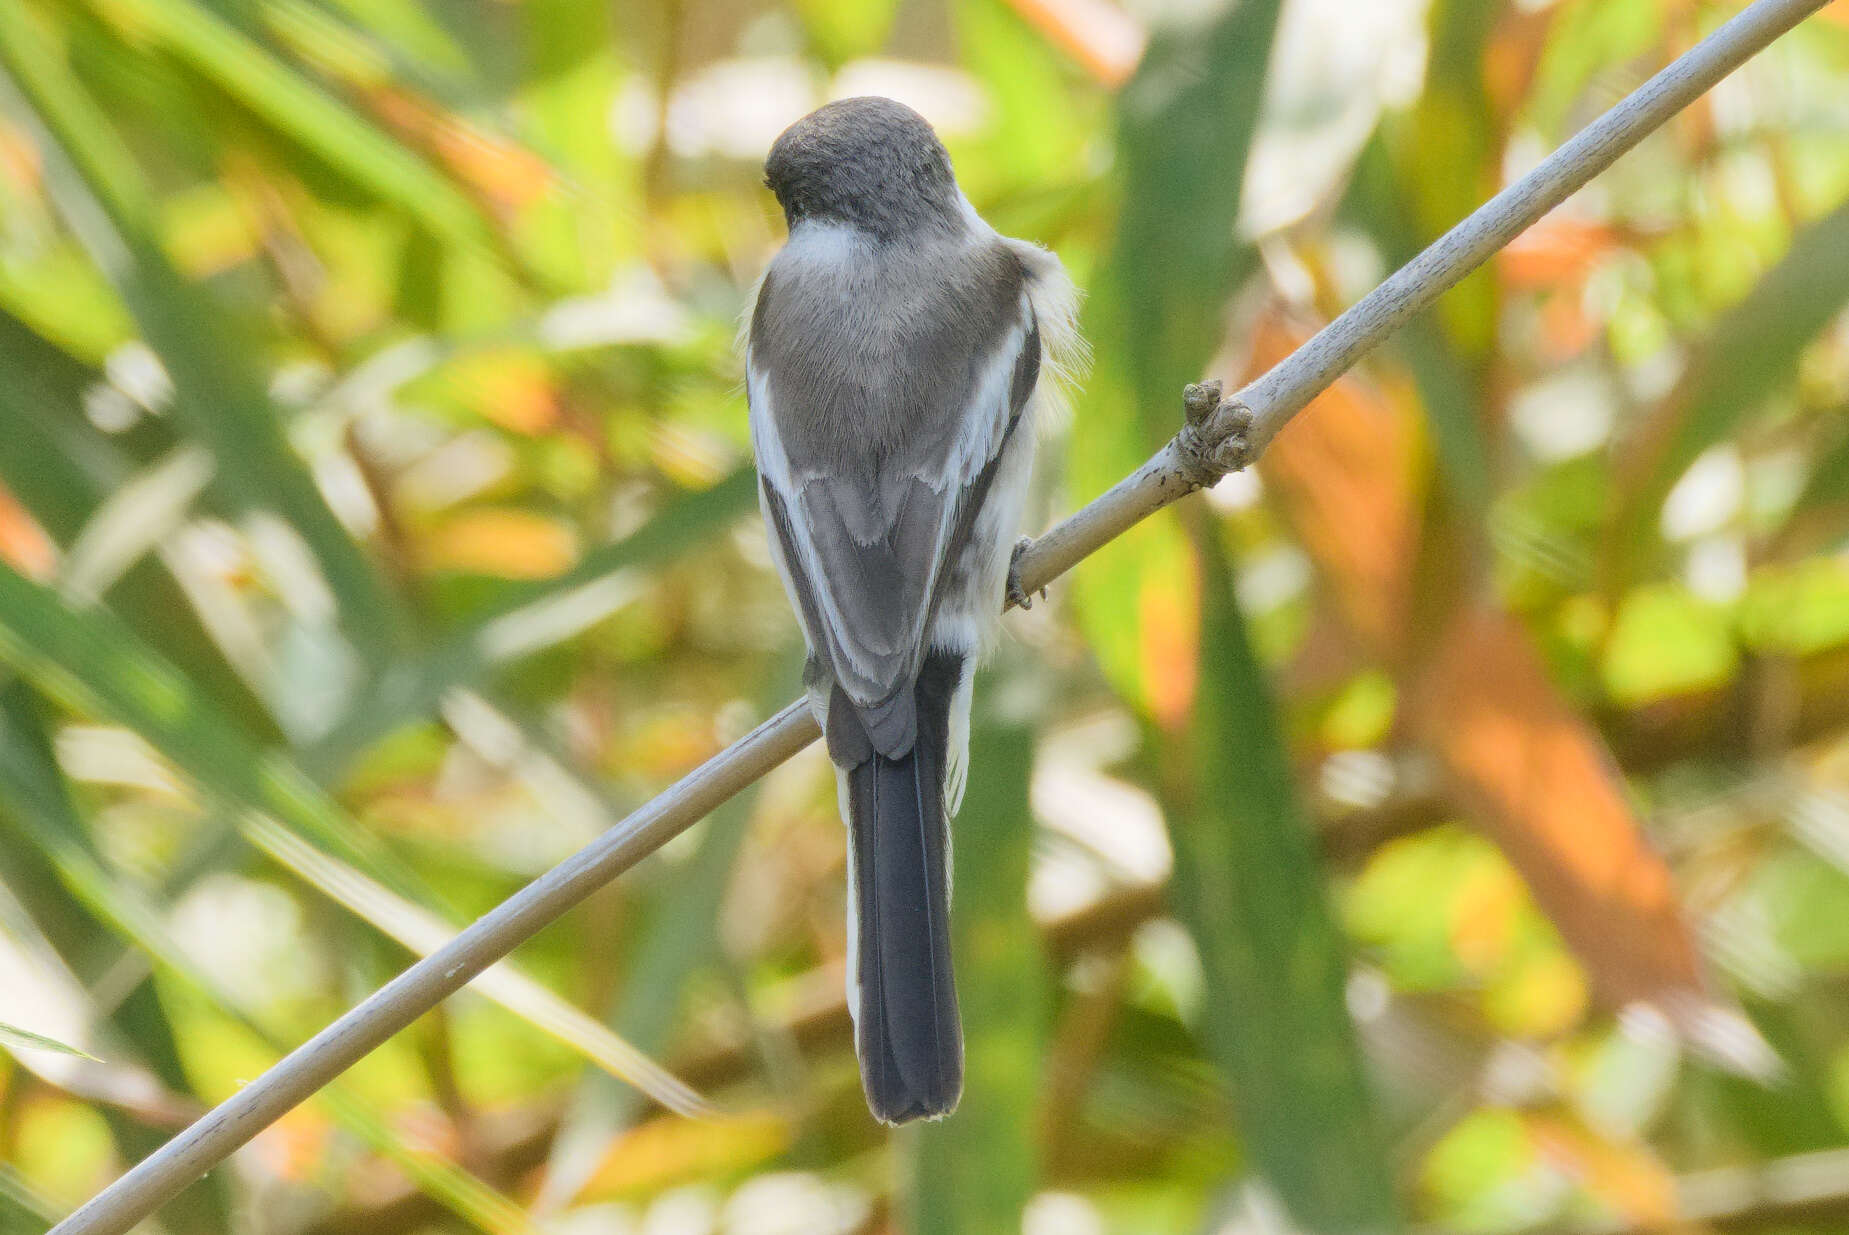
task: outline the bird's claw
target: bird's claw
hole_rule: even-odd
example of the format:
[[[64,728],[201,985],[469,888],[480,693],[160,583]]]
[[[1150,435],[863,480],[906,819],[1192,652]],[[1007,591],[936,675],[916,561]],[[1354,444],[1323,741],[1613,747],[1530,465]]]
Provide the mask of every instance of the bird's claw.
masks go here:
[[[1007,603],[1011,606],[1017,606],[1023,609],[1031,609],[1033,605],[1033,595],[1024,588],[1020,576],[1020,563],[1022,555],[1033,543],[1032,538],[1021,537],[1013,547],[1007,577]],[[1044,599],[1046,595],[1046,589],[1042,588],[1039,592],[1040,597]]]
[[[1221,381],[1215,380],[1186,386],[1183,397],[1185,419],[1177,441],[1192,483],[1200,487],[1210,486],[1229,473],[1243,469],[1253,459],[1253,449],[1248,436],[1254,421],[1252,409],[1236,399],[1223,399]]]

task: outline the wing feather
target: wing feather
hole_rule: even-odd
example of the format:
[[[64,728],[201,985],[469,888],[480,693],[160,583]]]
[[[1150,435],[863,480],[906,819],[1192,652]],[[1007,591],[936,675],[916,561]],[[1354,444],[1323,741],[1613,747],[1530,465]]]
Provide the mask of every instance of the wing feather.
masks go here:
[[[967,538],[997,463],[1033,387],[1041,340],[1017,262],[1005,249],[998,249],[1017,272],[1000,305],[910,304],[912,337],[884,341],[847,307],[829,315],[804,296],[801,267],[775,266],[759,294],[747,357],[748,391],[763,503],[784,579],[815,656],[859,712],[873,746],[891,755],[909,750],[915,727],[908,704],[947,567]],[[803,334],[786,338],[777,328],[781,320],[799,320]],[[830,385],[829,358],[846,365]],[[975,280],[940,279],[951,292]],[[865,374],[883,366],[882,380],[870,385]],[[900,401],[901,407],[871,406],[873,400]]]

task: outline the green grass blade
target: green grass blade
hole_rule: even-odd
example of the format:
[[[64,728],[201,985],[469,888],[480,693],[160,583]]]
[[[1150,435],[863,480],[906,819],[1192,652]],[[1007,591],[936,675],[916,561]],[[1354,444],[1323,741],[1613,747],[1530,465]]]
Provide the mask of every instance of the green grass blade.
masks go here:
[[[1663,502],[1675,482],[1704,451],[1733,434],[1769,394],[1795,377],[1799,356],[1849,301],[1849,206],[1849,201],[1797,234],[1785,256],[1767,272],[1743,299],[1723,313],[1690,352],[1690,369],[1669,397],[1654,428],[1658,438],[1643,455],[1643,467],[1622,499],[1611,548],[1621,567],[1615,578],[1624,578],[1623,565],[1652,532]]]
[[[48,1200],[38,1195],[17,1173],[10,1165],[0,1162],[0,1235],[42,1235],[60,1216]]]
[[[1492,491],[1488,445],[1484,438],[1479,392],[1483,384],[1447,331],[1443,315],[1436,308],[1415,316],[1388,345],[1410,368],[1442,465],[1448,495],[1477,522],[1487,517]],[[1342,210],[1372,237],[1388,265],[1397,267],[1412,259],[1424,245],[1411,217],[1405,194],[1384,136],[1378,133],[1363,150]],[[1463,285],[1465,297],[1481,297],[1490,275],[1480,272]],[[1474,206],[1474,200],[1461,208],[1464,213]]]
[[[452,244],[481,244],[488,236],[485,220],[461,189],[417,156],[203,6],[184,0],[98,0],[91,5],[104,21],[126,24],[147,44],[161,48],[224,90],[283,136],[302,146],[355,184],[398,206],[437,236]]]
[[[0,566],[0,655],[43,689],[83,711],[109,717],[137,732],[207,793],[238,815],[248,838],[282,864],[395,939],[424,954],[444,945],[454,931],[422,905],[435,902],[421,878],[346,813],[281,752],[259,750],[245,741],[173,667],[142,647],[104,612],[72,609],[50,592]],[[483,979],[480,992],[622,1078],[640,1086],[671,1109],[693,1112],[701,1100],[634,1048],[511,967]]]
[[[145,952],[212,1005],[280,1054],[285,1049],[274,1035],[255,1021],[235,992],[226,989],[197,967],[167,932],[162,912],[140,892],[109,873],[95,852],[67,794],[48,741],[27,694],[15,683],[0,696],[0,806],[0,837],[40,851],[73,901],[89,913],[98,925]],[[365,1101],[337,1083],[319,1095],[342,1127],[403,1168],[422,1190],[482,1231],[527,1233],[534,1229],[516,1204],[446,1160],[405,1143]],[[169,1213],[186,1213],[187,1196],[175,1200]]]
[[[1312,830],[1295,797],[1292,768],[1269,685],[1252,649],[1223,550],[1203,536],[1202,679],[1195,715],[1190,788],[1186,796],[1168,794],[1173,855],[1172,902],[1197,943],[1204,975],[1199,1033],[1230,1082],[1236,1119],[1250,1164],[1283,1204],[1295,1229],[1318,1233],[1386,1231],[1399,1225],[1387,1158],[1347,1006],[1345,946],[1323,887]]]
[[[473,989],[573,1048],[614,1077],[632,1084],[669,1110],[688,1116],[710,1113],[703,1099],[633,1044],[621,1038],[504,960],[474,978]],[[261,816],[245,815],[240,825],[250,842],[319,891],[422,957],[439,950],[453,940],[456,930],[441,919],[324,854],[283,827]]]
[[[0,1046],[12,1051],[35,1050],[76,1057],[101,1062],[97,1057],[81,1049],[17,1026],[0,1021]]]
[[[1146,453],[1176,432],[1180,386],[1199,377],[1201,366],[1220,341],[1222,302],[1245,274],[1256,268],[1256,253],[1237,234],[1245,168],[1258,123],[1269,57],[1281,6],[1278,0],[1245,0],[1216,8],[1205,21],[1180,21],[1155,33],[1139,69],[1120,95],[1118,149],[1125,194],[1113,254],[1100,282],[1120,314],[1121,337],[1097,339],[1105,364],[1124,357],[1143,417]]]
[[[7,445],[0,453],[0,480],[59,546],[70,547],[79,539],[92,517],[132,474],[137,462],[116,442],[108,439],[81,418],[84,389],[102,378],[6,314],[0,312],[0,368],[9,378],[0,384],[0,433]],[[164,652],[252,741],[279,740],[273,717],[227,663],[183,593],[159,565],[146,561],[133,564],[108,592],[110,605],[143,640],[157,641]]]
[[[206,792],[231,806],[270,813],[340,856],[401,890],[420,888],[422,882],[374,836],[357,825],[281,753],[256,748],[179,670],[137,640],[105,611],[73,609],[54,593],[0,566],[0,656],[52,695],[87,713],[110,718],[136,732]]]
[[[750,821],[756,792],[749,790],[720,807],[707,821],[697,849],[653,897],[655,906],[633,948],[616,1008],[608,1020],[616,1033],[642,1050],[658,1055],[668,1048],[690,974],[718,959],[720,952],[716,907],[721,905]],[[587,1075],[561,1122],[548,1161],[539,1205],[543,1213],[571,1201],[592,1177],[611,1141],[642,1110],[635,1089],[616,1084],[606,1073]]]
[[[1253,1169],[1281,1201],[1297,1228],[1317,1233],[1393,1229],[1398,1223],[1391,1182],[1343,996],[1345,965],[1341,940],[1324,898],[1313,847],[1294,798],[1283,732],[1235,602],[1231,571],[1211,534],[1200,536],[1193,555],[1170,519],[1144,525],[1167,528],[1169,572],[1151,588],[1149,532],[1127,535],[1079,571],[1082,615],[1114,683],[1160,722],[1179,725],[1188,699],[1163,698],[1176,654],[1192,659],[1185,589],[1194,583],[1187,557],[1200,560],[1199,681],[1194,701],[1191,795],[1177,792],[1177,776],[1164,776],[1175,857],[1174,900],[1203,962],[1202,1035],[1233,1092],[1242,1142]],[[1127,194],[1114,257],[1101,282],[1096,339],[1103,360],[1077,436],[1076,472],[1112,481],[1178,428],[1180,392],[1217,344],[1221,306],[1255,258],[1235,237],[1240,188],[1263,88],[1279,5],[1248,0],[1195,25],[1159,34],[1122,98],[1119,148]],[[1146,627],[1127,674],[1107,646],[1126,627]],[[1168,761],[1183,762],[1164,732],[1153,738]],[[1120,427],[1134,407],[1140,431],[1131,441]],[[1153,628],[1151,615],[1165,615],[1166,631]]]
[[[121,960],[122,944],[110,928],[69,892],[59,871],[19,818],[29,811],[34,819],[54,818],[63,829],[60,840],[85,850],[88,841],[57,784],[55,765],[37,718],[36,701],[24,684],[15,679],[0,691],[0,883],[12,891],[51,949],[82,981],[91,982]],[[106,1022],[110,1055],[119,1055],[122,1043],[173,1094],[187,1093],[192,1085],[182,1062],[175,1031],[154,982],[146,978],[98,1019]],[[167,1215],[178,1229],[206,1233],[232,1230],[229,1180],[215,1175],[207,1185],[176,1199]],[[170,1126],[151,1127],[122,1109],[104,1105],[100,1111],[124,1160],[135,1161],[158,1149],[171,1133]],[[38,804],[28,808],[17,803],[22,793]]]
[[[361,750],[399,726],[431,712],[452,689],[483,681],[487,674],[554,642],[608,611],[599,598],[627,572],[670,563],[756,507],[756,471],[745,466],[709,489],[675,498],[625,539],[590,550],[573,570],[552,580],[511,587],[467,628],[380,677],[325,742],[304,757],[317,772],[334,772]]]
[[[395,55],[406,57],[418,74],[452,80],[465,80],[477,70],[449,27],[420,0],[315,0],[313,7],[340,14],[341,18],[364,30],[392,49]]]
[[[910,1141],[915,1166],[908,1228],[920,1235],[954,1235],[959,1231],[1020,1230],[1023,1209],[1038,1185],[1036,1119],[1046,1047],[1046,968],[1026,899],[1028,871],[1034,837],[1028,793],[1033,756],[1032,730],[1020,724],[989,721],[978,724],[970,746],[981,755],[972,761],[966,802],[954,825],[954,955],[959,1004],[965,1033],[965,1094],[953,1119],[919,1126]]]
[[[8,314],[0,311],[0,367],[8,376],[0,386],[0,424],[4,424],[8,447],[0,453],[0,480],[60,545],[74,538],[102,496],[127,476],[128,469],[116,451],[83,431],[78,420],[84,391],[99,375],[40,338],[29,326]]]
[[[184,282],[151,239],[153,211],[141,175],[116,135],[21,6],[0,6],[0,56],[45,147],[47,183],[61,211],[121,294],[149,346],[158,354],[174,386],[174,410],[184,426],[212,451],[217,467],[214,483],[234,507],[275,509],[305,541],[339,600],[343,620],[358,647],[376,662],[400,641],[403,622],[396,600],[322,499],[306,466],[293,451],[251,356],[255,352],[247,331],[198,288]]]
[[[1181,387],[1196,379],[1219,341],[1224,305],[1236,285],[1255,267],[1256,256],[1236,233],[1244,177],[1280,6],[1278,0],[1241,0],[1192,20],[1179,20],[1155,35],[1135,76],[1119,96],[1117,154],[1124,197],[1111,256],[1095,281],[1086,326],[1098,355],[1071,438],[1070,469],[1079,493],[1088,497],[1117,482],[1181,427]],[[1143,710],[1174,720],[1186,704],[1186,690],[1163,680],[1162,666],[1192,657],[1189,547],[1171,515],[1143,522],[1093,556],[1076,573],[1074,592],[1081,625],[1113,686]]]

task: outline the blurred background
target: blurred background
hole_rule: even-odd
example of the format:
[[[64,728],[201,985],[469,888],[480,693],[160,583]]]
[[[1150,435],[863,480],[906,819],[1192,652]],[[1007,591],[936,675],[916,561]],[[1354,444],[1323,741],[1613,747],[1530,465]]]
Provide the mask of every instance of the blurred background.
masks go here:
[[[1101,1232],[1802,1230],[1849,1226],[1849,69],[1849,6],[1839,0],[1688,110],[1407,328],[1289,426],[1259,466],[1135,529],[1015,616],[979,689],[972,786],[957,825],[956,930],[969,1085],[954,1119],[889,1135],[865,1114],[843,1005],[843,839],[827,760],[811,749],[543,934],[257,1140],[158,1219],[173,1235],[386,1233]],[[0,1166],[0,1232],[37,1232],[410,962],[767,716],[795,693],[802,649],[757,521],[735,330],[782,231],[759,166],[779,129],[831,96],[890,93],[938,125],[970,197],[998,228],[1056,249],[1083,288],[1095,361],[1040,475],[1034,531],[1123,476],[1179,426],[1184,381],[1251,378],[1738,7],[1693,0],[272,0],[6,0],[0,4]]]

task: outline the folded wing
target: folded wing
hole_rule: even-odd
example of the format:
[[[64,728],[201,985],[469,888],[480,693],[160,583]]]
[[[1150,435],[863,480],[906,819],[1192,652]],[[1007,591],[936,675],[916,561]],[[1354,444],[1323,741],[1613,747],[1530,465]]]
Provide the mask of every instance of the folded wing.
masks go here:
[[[949,268],[862,276],[858,297],[840,298],[840,273],[803,267],[800,252],[772,269],[759,295],[748,353],[748,384],[763,503],[784,576],[818,662],[845,697],[850,716],[826,717],[831,753],[848,765],[874,751],[893,758],[909,751],[917,733],[911,691],[925,653],[943,580],[967,542],[990,479],[1035,384],[1041,341],[1018,260],[997,245],[946,263]]]

